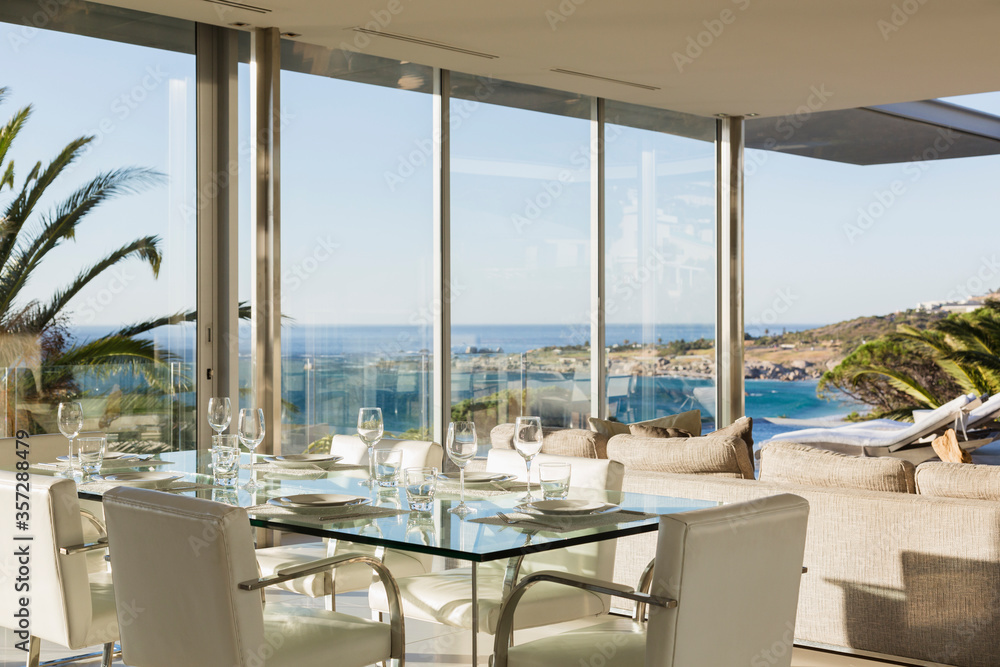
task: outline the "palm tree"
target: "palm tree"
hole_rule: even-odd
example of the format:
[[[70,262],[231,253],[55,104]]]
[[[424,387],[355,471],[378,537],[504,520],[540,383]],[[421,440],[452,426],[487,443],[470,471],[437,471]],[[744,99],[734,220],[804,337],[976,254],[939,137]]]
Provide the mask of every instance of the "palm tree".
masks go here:
[[[23,290],[44,265],[45,258],[64,242],[74,239],[78,228],[99,205],[118,196],[140,192],[165,180],[162,174],[142,167],[127,167],[100,173],[45,212],[37,210],[45,192],[82,153],[94,137],[80,137],[70,142],[46,165],[40,161],[33,165],[17,189],[14,160],[7,160],[10,149],[33,112],[30,105],[19,110],[0,130],[0,196],[9,189],[11,198],[0,206],[0,362],[6,369],[21,366],[31,369],[35,391],[40,395],[73,384],[69,371],[43,372],[43,367],[89,366],[107,371],[130,369],[151,377],[150,368],[169,359],[152,341],[136,338],[137,334],[163,324],[193,319],[193,312],[129,326],[109,335],[76,346],[66,332],[69,302],[102,273],[123,262],[138,260],[146,264],[156,278],[161,264],[160,238],[148,235],[127,242],[80,271],[74,279],[45,300],[24,299]],[[0,88],[0,104],[7,95],[7,88]]]
[[[912,410],[938,407],[954,398],[959,393],[992,394],[1000,392],[1000,301],[987,300],[982,307],[970,313],[952,316],[935,322],[927,329],[922,330],[908,325],[899,325],[897,332],[861,346],[821,379],[819,390],[838,389],[872,406],[876,416],[912,419]]]

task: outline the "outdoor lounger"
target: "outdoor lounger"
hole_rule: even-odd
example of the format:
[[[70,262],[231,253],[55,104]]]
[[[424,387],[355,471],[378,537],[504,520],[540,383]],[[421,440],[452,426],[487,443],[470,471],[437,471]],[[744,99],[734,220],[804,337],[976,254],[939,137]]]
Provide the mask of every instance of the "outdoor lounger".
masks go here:
[[[936,456],[929,441],[951,427],[962,433],[963,422],[967,427],[974,421],[969,418],[975,415],[975,424],[982,424],[994,419],[1000,411],[1000,398],[990,400],[981,405],[978,397],[973,394],[961,396],[923,415],[918,422],[912,424],[887,420],[877,420],[833,428],[810,428],[776,435],[772,440],[797,443],[857,456],[891,456],[905,459],[917,464]],[[990,442],[995,438],[960,442],[961,448],[969,452]]]

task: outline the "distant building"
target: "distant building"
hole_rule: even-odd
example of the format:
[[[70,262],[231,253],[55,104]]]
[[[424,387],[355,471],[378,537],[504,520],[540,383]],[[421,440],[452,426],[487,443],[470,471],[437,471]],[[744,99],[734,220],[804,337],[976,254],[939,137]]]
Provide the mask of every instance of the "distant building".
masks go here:
[[[917,310],[931,312],[960,313],[968,313],[982,307],[985,301],[990,298],[995,299],[1000,298],[1000,293],[995,292],[983,295],[971,297],[967,299],[958,301],[934,301],[922,302],[917,304]]]

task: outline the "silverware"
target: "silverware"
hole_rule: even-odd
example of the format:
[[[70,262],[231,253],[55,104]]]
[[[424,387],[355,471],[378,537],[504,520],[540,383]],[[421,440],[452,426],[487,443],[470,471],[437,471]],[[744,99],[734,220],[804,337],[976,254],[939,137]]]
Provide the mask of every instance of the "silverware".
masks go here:
[[[532,524],[551,529],[559,529],[561,527],[531,518],[525,519],[514,519],[500,511],[497,511],[495,515],[508,525],[516,525],[524,523]]]

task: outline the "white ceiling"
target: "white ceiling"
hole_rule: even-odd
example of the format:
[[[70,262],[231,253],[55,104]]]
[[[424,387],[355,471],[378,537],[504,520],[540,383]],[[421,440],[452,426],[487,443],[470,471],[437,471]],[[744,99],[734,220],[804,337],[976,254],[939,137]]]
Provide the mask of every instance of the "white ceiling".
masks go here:
[[[465,0],[241,0],[245,3],[273,10],[267,14],[194,0],[101,0],[108,4],[220,25],[242,22],[301,34],[300,41],[332,47],[356,43],[352,27],[367,25],[383,30],[500,56],[492,60],[379,37],[372,38],[363,50],[368,53],[502,79],[704,115],[757,113],[763,116],[791,115],[811,103],[829,110],[1000,90],[1000,4],[993,0]],[[657,87],[653,90],[550,72],[555,67]],[[692,59],[678,66],[676,53]],[[690,43],[701,39],[701,53]],[[387,25],[371,24],[380,16]]]

